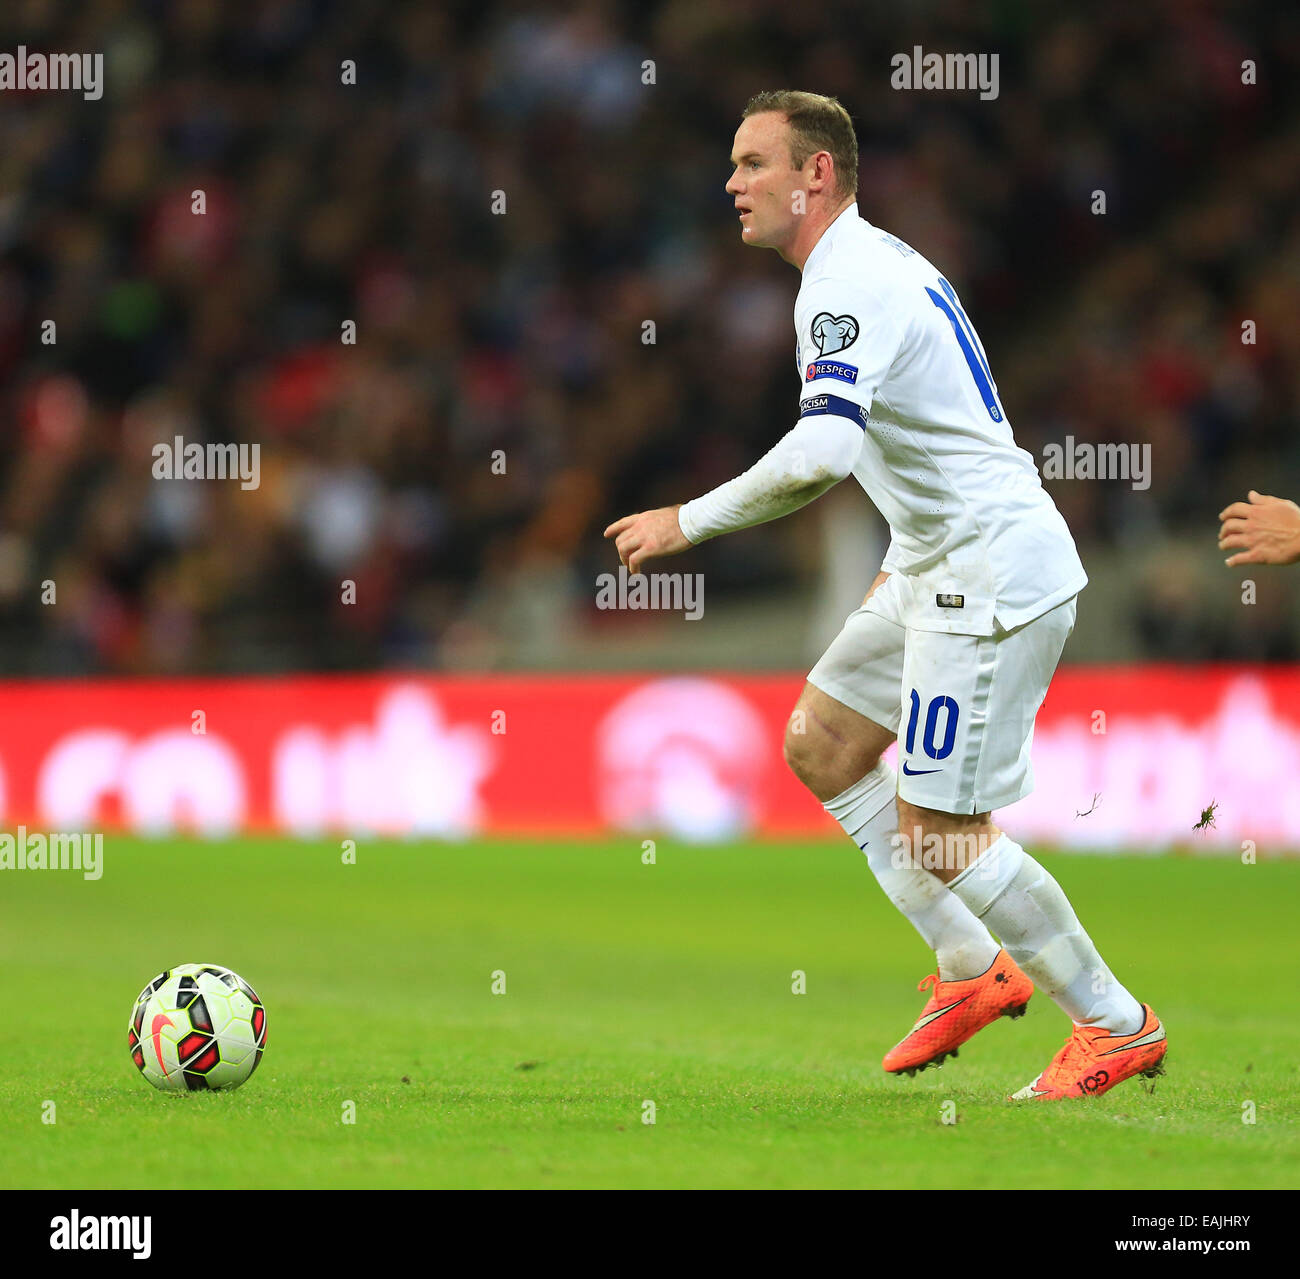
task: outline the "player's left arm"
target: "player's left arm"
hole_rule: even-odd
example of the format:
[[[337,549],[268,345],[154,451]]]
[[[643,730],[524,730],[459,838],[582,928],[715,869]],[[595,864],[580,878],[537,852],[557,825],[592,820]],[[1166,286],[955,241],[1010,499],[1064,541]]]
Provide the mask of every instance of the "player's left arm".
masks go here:
[[[625,516],[608,526],[602,536],[614,539],[620,562],[634,574],[640,571],[642,563],[649,559],[674,555],[682,552],[691,545],[682,532],[679,519],[681,504]]]
[[[861,448],[861,426],[842,418],[822,417],[802,420],[747,471],[689,503],[626,516],[610,525],[603,536],[614,539],[621,563],[635,574],[646,560],[673,555],[714,536],[762,523],[789,514],[815,499],[849,474]]]
[[[1220,512],[1219,549],[1240,549],[1225,561],[1227,567],[1242,564],[1266,564],[1285,565],[1300,561],[1300,506],[1289,500],[1261,494],[1251,489],[1248,502],[1235,502]]]
[[[747,472],[682,506],[663,508],[626,517],[610,525],[603,535],[614,538],[621,562],[635,574],[647,559],[676,554],[709,538],[779,518],[804,506],[849,475],[860,453],[871,403],[900,347],[901,333],[881,295],[842,278],[823,278],[801,290],[796,319],[801,357],[808,356],[798,424]]]

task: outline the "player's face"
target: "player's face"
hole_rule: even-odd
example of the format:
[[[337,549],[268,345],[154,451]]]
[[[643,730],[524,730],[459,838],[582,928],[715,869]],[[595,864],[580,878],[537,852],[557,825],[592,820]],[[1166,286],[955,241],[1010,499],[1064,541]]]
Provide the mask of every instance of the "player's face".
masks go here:
[[[734,197],[744,243],[758,247],[781,248],[794,238],[800,217],[793,211],[804,206],[795,200],[795,193],[804,189],[802,171],[792,169],[788,136],[789,126],[782,113],[763,112],[744,119],[735,135],[731,158],[733,172],[725,190]]]

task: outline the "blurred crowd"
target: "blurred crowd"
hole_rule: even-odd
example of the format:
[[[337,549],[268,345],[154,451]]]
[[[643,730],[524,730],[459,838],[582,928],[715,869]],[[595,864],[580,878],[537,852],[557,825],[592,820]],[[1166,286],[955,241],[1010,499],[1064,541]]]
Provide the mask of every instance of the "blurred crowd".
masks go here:
[[[791,86],[839,95],[859,125],[861,213],[922,250],[955,283],[983,339],[1018,441],[1040,460],[1049,441],[1151,443],[1152,483],[1051,481],[1083,554],[1129,563],[1136,585],[1126,619],[1148,657],[1297,658],[1300,639],[1284,607],[1242,618],[1213,603],[1241,586],[1215,548],[1217,510],[1252,487],[1300,498],[1300,12],[1295,6],[1186,0],[792,6],[785,0],[528,1],[122,0],[9,0],[0,12],[0,48],[103,52],[105,93],[0,92],[0,661],[5,674],[493,666],[527,663],[553,637],[619,623],[595,612],[595,577],[615,564],[600,531],[618,514],[686,499],[744,469],[795,421],[792,308],[799,276],[773,255],[742,248],[724,183],[739,110],[755,90]],[[694,551],[713,603],[800,591],[817,572],[816,547],[772,525]],[[1000,95],[891,89],[890,57],[915,47],[1000,54]],[[175,439],[259,444],[261,484],[154,479],[152,448]]]

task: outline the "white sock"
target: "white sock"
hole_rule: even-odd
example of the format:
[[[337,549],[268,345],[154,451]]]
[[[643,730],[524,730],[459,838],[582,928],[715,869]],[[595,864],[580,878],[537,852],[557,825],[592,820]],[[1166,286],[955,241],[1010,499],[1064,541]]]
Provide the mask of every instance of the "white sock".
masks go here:
[[[1099,1026],[1119,1035],[1137,1032],[1146,1016],[1137,1000],[1111,975],[1056,880],[1004,833],[949,886],[979,918],[986,919],[1000,937],[1009,954],[1042,991],[1047,994],[1078,1024]]]
[[[866,855],[869,866],[883,890],[936,953],[941,981],[964,980],[988,971],[1000,947],[967,906],[936,877],[920,867],[894,865],[894,835],[899,831],[896,799],[897,779],[893,768],[882,760],[874,770],[824,805]]]

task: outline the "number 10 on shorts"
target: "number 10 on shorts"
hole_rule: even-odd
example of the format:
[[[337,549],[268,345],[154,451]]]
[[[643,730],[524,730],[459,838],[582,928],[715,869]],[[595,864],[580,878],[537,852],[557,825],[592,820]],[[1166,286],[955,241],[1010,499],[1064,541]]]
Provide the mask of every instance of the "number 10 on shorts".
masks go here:
[[[954,699],[946,695],[939,695],[931,699],[927,707],[921,745],[925,755],[934,760],[944,760],[953,750],[960,709]],[[905,737],[905,750],[908,755],[914,754],[916,734],[921,710],[921,697],[914,687],[909,694],[910,710]],[[940,715],[943,719],[942,740],[938,740]]]

